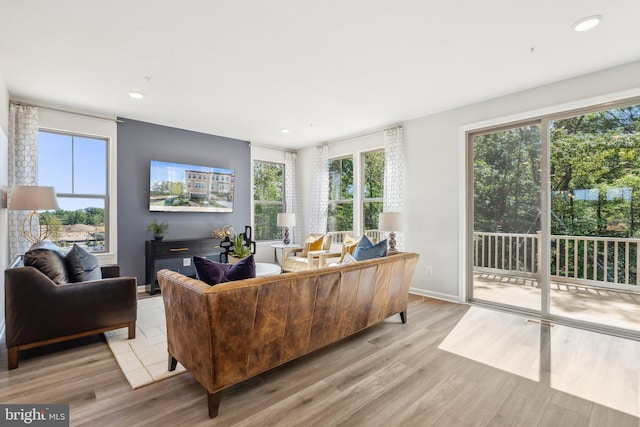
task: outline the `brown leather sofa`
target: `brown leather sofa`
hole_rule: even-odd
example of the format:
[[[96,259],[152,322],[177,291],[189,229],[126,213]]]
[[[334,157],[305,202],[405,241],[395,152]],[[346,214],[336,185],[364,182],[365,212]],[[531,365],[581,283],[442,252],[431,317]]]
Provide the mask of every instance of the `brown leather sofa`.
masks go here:
[[[169,370],[174,370],[178,360],[207,390],[209,415],[212,419],[218,412],[221,391],[230,386],[339,340],[396,314],[405,322],[409,289],[419,256],[413,253],[401,253],[397,255],[315,270],[225,283],[211,287],[205,283],[166,269],[157,272],[166,312],[169,361]]]
[[[18,267],[5,270],[5,293],[6,345],[8,349],[8,369],[18,368],[18,351],[81,337],[101,333],[109,330],[128,327],[128,338],[135,338],[135,326],[137,314],[136,277],[119,277],[120,271],[118,266],[101,266],[103,280],[99,280],[58,285],[34,267]]]

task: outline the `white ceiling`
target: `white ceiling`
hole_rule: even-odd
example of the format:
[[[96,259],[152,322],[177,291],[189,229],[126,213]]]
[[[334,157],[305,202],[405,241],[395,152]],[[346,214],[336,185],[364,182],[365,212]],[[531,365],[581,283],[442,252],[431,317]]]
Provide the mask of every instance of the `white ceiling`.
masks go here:
[[[354,135],[394,123],[519,91],[640,59],[640,0],[539,0],[535,2],[516,0],[469,0],[447,1],[421,0],[235,0],[121,0],[99,1],[73,0],[0,0],[0,72],[12,97],[49,105],[113,115],[293,149]],[[605,16],[603,22],[591,32],[575,33],[571,24],[593,13]],[[126,94],[130,89],[145,93],[145,99],[136,102]],[[281,127],[292,130],[287,135],[280,132]]]

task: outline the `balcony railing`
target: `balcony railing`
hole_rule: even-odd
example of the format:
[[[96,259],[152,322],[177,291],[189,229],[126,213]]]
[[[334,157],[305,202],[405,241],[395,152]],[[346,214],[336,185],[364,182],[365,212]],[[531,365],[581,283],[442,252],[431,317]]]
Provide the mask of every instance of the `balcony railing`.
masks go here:
[[[343,243],[345,236],[349,235],[353,236],[353,231],[338,231],[336,232],[329,232],[328,234],[332,235],[332,243]],[[384,239],[384,232],[379,230],[365,230],[364,234],[374,242],[378,242]]]
[[[550,241],[550,266],[551,280],[563,283],[572,283],[590,286],[637,291],[640,287],[640,275],[638,271],[640,264],[640,239],[630,238],[595,237],[552,235]],[[539,273],[540,249],[540,234],[496,233],[474,232],[474,271],[530,277],[537,277]]]

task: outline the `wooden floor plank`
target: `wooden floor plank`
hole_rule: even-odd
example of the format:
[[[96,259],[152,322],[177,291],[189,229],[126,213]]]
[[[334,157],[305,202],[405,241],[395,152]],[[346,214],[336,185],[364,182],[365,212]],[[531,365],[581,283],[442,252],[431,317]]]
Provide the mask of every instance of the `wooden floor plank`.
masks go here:
[[[624,382],[612,377],[620,387],[628,388],[628,400],[640,402],[638,395],[640,377],[633,344],[604,336],[605,350],[594,347],[594,338],[569,331],[560,335],[564,352],[571,352],[566,362],[559,363],[558,342],[541,333],[538,341],[529,343],[521,336],[502,333],[499,321],[490,325],[495,342],[482,341],[484,346],[505,345],[497,364],[482,363],[473,354],[487,354],[487,348],[478,347],[465,356],[438,347],[460,325],[470,306],[412,296],[409,307],[407,324],[401,324],[397,316],[346,339],[229,388],[223,392],[219,416],[214,420],[208,419],[205,390],[188,372],[135,390],[127,383],[103,338],[98,336],[22,352],[19,369],[0,371],[0,403],[70,403],[72,426],[212,426],[298,425],[383,426],[408,425],[431,426],[605,426],[640,427],[640,420],[629,402],[621,407],[630,408],[627,413],[556,389],[552,385],[562,383],[563,370],[573,377],[578,363],[587,363],[594,369],[604,369],[601,377],[606,378],[606,366],[598,367],[601,359],[617,366],[615,372],[629,374]],[[539,364],[539,379],[528,379],[509,372],[528,345],[538,355],[534,358]],[[0,360],[6,370],[7,350],[2,346]],[[478,325],[469,334],[480,334],[488,326]],[[496,342],[502,334],[508,344]]]

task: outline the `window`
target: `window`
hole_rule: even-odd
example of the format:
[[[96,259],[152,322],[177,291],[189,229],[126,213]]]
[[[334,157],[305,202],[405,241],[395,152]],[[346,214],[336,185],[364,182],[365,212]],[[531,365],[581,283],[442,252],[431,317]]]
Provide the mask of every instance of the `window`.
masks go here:
[[[284,164],[261,161],[255,160],[254,165],[254,216],[255,240],[280,240],[282,234],[281,227],[277,226],[277,213],[285,212],[284,191]]]
[[[329,195],[328,212],[327,231],[331,232],[338,231],[349,231],[353,230],[353,159],[349,157],[329,161]]]
[[[378,230],[378,218],[383,209],[383,196],[384,178],[385,156],[384,150],[367,152],[362,154],[362,163],[363,167],[362,180],[362,204],[363,226],[363,231]]]
[[[93,252],[107,252],[109,245],[108,221],[105,221],[105,214],[108,210],[108,139],[44,131],[39,131],[38,164],[38,185],[54,186],[58,197],[59,210],[45,214],[52,230],[52,240],[62,247],[76,243]]]

